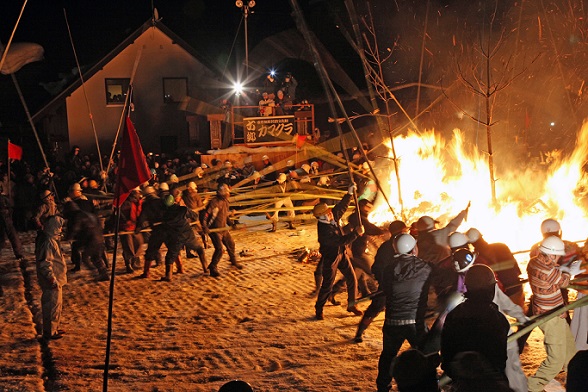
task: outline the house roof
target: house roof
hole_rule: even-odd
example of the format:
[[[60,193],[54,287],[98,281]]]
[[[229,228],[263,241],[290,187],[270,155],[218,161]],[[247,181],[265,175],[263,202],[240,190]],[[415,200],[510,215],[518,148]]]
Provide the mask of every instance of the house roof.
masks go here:
[[[103,69],[106,65],[150,28],[156,28],[169,37],[173,42],[177,44],[209,69],[214,72],[215,68],[191,46],[161,22],[153,19],[149,19],[104,57],[94,65],[83,72],[83,79],[87,80]],[[32,116],[33,121],[37,121],[47,112],[59,105],[70,95],[82,85],[81,77],[76,79],[55,96],[45,105]]]

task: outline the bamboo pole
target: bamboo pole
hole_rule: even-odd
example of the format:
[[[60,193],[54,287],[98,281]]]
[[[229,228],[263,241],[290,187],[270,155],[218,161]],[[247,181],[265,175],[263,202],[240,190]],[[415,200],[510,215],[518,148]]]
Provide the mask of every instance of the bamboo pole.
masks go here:
[[[64,15],[67,28],[76,64],[78,71],[87,108],[93,132],[96,145],[101,172],[104,172],[104,169],[102,160],[102,156],[99,144],[96,128],[87,93],[84,79],[81,67],[78,58],[70,28],[65,8],[63,8]],[[103,183],[103,189],[106,189],[106,185]]]

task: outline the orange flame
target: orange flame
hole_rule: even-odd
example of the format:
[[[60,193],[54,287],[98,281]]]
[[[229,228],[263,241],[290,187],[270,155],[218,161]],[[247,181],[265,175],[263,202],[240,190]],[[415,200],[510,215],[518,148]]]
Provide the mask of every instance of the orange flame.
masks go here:
[[[421,135],[412,132],[394,139],[398,160],[404,208],[403,214],[409,225],[423,215],[429,215],[445,224],[471,202],[468,218],[457,230],[464,232],[471,227],[476,227],[488,242],[502,242],[507,244],[513,252],[526,250],[541,239],[540,224],[545,218],[555,218],[561,223],[564,238],[573,241],[585,239],[588,234],[588,223],[586,199],[587,177],[582,169],[588,157],[588,123],[585,123],[579,133],[574,151],[569,157],[565,157],[558,151],[549,152],[544,165],[527,166],[523,168],[512,167],[502,173],[496,181],[497,207],[492,207],[490,180],[487,156],[476,149],[466,150],[461,130],[454,130],[451,141],[447,142],[430,130]],[[381,224],[400,218],[393,215],[382,197],[378,197],[370,217],[371,222]],[[387,187],[388,198],[398,216],[400,211],[396,179],[392,165],[382,169],[388,178]],[[494,154],[495,165],[502,167],[510,163],[500,160],[500,155]]]

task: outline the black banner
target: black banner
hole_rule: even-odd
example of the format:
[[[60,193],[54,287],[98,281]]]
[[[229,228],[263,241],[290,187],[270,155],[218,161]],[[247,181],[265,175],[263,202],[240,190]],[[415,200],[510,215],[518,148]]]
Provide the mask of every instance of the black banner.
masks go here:
[[[243,126],[245,133],[245,145],[270,144],[288,144],[292,142],[292,138],[296,134],[295,129],[295,123],[294,116],[290,115],[286,116],[254,117],[243,118]]]

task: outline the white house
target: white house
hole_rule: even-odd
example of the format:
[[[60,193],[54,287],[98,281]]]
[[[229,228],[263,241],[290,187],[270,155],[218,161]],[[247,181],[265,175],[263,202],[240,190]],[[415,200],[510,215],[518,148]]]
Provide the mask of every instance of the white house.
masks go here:
[[[209,147],[209,132],[206,117],[180,110],[181,101],[188,96],[208,103],[218,97],[221,78],[211,70],[192,48],[160,22],[149,20],[104,58],[85,72],[83,86],[80,78],[62,91],[48,104],[33,116],[35,122],[49,142],[58,144],[64,152],[74,145],[80,146],[83,151],[96,152],[96,138],[99,142],[102,155],[110,154],[121,120],[127,88],[131,81],[133,87],[131,116],[145,151],[172,152],[178,149],[198,146]],[[91,112],[96,132],[92,129]]]

